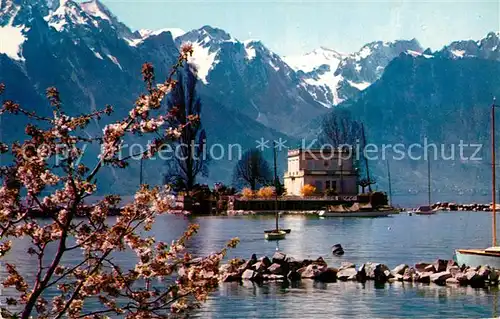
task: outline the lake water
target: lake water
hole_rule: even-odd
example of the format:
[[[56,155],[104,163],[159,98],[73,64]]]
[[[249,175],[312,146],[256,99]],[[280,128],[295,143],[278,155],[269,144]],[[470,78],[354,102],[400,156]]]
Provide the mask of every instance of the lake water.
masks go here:
[[[268,242],[263,239],[263,230],[274,227],[273,216],[245,217],[203,217],[161,216],[152,228],[158,240],[170,241],[181,233],[190,222],[200,224],[200,232],[187,246],[194,255],[204,255],[221,248],[227,240],[233,237],[239,237],[241,241],[237,248],[230,251],[229,257],[249,258],[252,253],[271,256],[277,249],[297,258],[315,258],[322,256],[331,266],[338,266],[343,261],[350,261],[359,264],[370,261],[385,263],[391,268],[401,263],[414,264],[420,261],[432,261],[438,258],[451,259],[455,248],[486,247],[490,245],[490,226],[491,212],[445,212],[430,216],[409,216],[402,214],[385,218],[320,218],[297,216],[285,216],[280,219],[280,226],[293,229],[285,241]],[[500,315],[498,289],[478,289],[405,283],[396,283],[375,287],[373,283],[339,283],[324,284],[307,280],[296,284],[271,283],[260,286],[249,282],[241,284],[235,283],[224,284],[212,294],[208,301],[195,315],[201,318],[487,318]],[[28,246],[17,242],[13,252],[6,256],[6,261],[16,261],[23,272],[33,272],[33,262],[24,252]],[[135,261],[130,254],[125,253],[115,256],[123,267],[132,266]],[[338,243],[344,247],[345,255],[339,258],[331,255],[331,246]],[[69,256],[68,262],[75,262],[79,256]]]

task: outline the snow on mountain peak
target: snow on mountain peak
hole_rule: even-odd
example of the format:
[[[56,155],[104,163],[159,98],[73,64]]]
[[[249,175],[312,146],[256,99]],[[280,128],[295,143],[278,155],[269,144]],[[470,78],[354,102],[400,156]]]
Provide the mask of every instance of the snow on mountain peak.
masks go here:
[[[6,25],[0,27],[0,39],[2,39],[0,42],[0,54],[5,54],[9,57],[14,60],[20,61],[24,61],[24,58],[22,54],[22,46],[27,39],[24,34],[27,30],[26,25],[19,25],[15,26],[13,23],[16,15],[20,8],[19,6],[16,6],[14,12]],[[12,2],[10,6],[13,6]]]
[[[345,57],[345,55],[334,50],[322,47],[318,48],[304,55],[300,56],[288,56],[283,58],[286,63],[293,69],[296,71],[302,71],[306,73],[310,72],[314,70],[323,65],[328,65],[333,72],[336,69],[341,60]]]
[[[48,25],[54,29],[59,32],[63,31],[67,25],[72,24],[86,24],[89,22],[89,18],[81,8],[77,4],[70,0],[60,0],[58,8],[54,11],[49,13],[49,15],[45,16],[44,20],[48,22]]]
[[[101,18],[101,19],[111,21],[110,17],[106,13],[102,8],[100,4],[97,0],[90,0],[92,1],[84,2],[80,3],[80,6],[89,16]],[[65,0],[60,0],[63,1],[67,1]]]

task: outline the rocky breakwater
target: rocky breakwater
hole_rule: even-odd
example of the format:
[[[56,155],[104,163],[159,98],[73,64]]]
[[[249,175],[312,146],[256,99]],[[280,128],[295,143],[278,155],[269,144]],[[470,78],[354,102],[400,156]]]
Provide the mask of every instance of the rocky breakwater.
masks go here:
[[[299,260],[277,251],[272,258],[265,256],[258,258],[254,253],[249,260],[233,260],[229,263],[221,266],[219,270],[221,282],[229,282],[247,280],[256,282],[277,281],[295,281],[310,279],[323,282],[348,281],[364,282],[370,280],[380,283],[393,282],[397,281],[404,282],[431,283],[442,285],[470,285],[474,287],[482,287],[492,285],[498,285],[500,270],[493,269],[488,266],[473,267],[459,266],[455,261],[437,260],[432,263],[419,263],[413,266],[402,264],[392,269],[383,264],[370,262],[363,264],[358,267],[354,264],[349,262],[343,262],[339,268],[329,267],[322,257],[314,260],[305,259]]]

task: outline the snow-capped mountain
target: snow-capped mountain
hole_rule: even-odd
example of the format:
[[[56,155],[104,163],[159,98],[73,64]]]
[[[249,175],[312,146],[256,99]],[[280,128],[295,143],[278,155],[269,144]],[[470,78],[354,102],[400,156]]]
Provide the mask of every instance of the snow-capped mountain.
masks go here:
[[[489,32],[484,39],[476,41],[471,40],[461,41],[455,41],[448,45],[443,48],[439,53],[447,57],[456,59],[467,58],[480,58],[485,59],[500,60],[500,32]]]
[[[370,43],[364,46],[357,52],[348,55],[339,53],[333,50],[321,48],[316,50],[301,57],[292,57],[286,58],[287,63],[296,69],[302,81],[302,84],[315,99],[315,100],[327,107],[332,107],[348,99],[356,97],[359,92],[363,91],[381,76],[385,67],[390,61],[401,53],[410,50],[417,52],[423,51],[417,41],[414,39],[409,41],[402,40],[393,42],[383,42],[379,41]]]
[[[205,84],[204,91],[222,104],[243,114],[271,128],[293,135],[299,134],[303,123],[324,112],[325,108],[315,101],[301,85],[296,72],[285,63],[280,56],[268,49],[262,42],[254,40],[240,41],[223,30],[209,26],[205,26],[197,30],[193,30],[177,38],[175,43],[191,42],[194,49],[194,55],[191,61],[197,68],[199,78]]]

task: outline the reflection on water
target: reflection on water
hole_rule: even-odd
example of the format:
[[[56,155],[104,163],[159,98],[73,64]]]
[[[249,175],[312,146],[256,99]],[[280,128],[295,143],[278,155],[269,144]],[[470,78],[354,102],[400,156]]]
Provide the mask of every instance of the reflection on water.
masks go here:
[[[161,216],[153,226],[155,239],[168,242],[178,237],[191,222],[200,224],[200,231],[187,246],[194,255],[203,255],[219,250],[231,237],[240,237],[241,243],[228,256],[247,258],[252,254],[273,256],[278,244],[280,250],[297,258],[316,258],[321,256],[331,265],[338,266],[343,260],[360,264],[368,261],[381,262],[393,267],[401,263],[413,264],[420,261],[431,261],[437,258],[451,259],[455,248],[484,247],[489,246],[490,214],[479,212],[455,212],[424,216],[411,216],[403,215],[385,218],[364,219],[360,218],[329,218],[323,219],[299,216],[286,216],[280,219],[280,227],[293,229],[284,241],[265,241],[263,230],[274,226],[274,216],[234,217],[203,217]],[[332,283],[326,284],[307,280],[297,283],[273,283],[260,286],[249,282],[224,284],[211,297],[197,315],[203,318],[398,318],[406,317],[429,318],[485,318],[499,315],[498,289],[491,290],[404,283],[387,284],[376,288],[373,283]],[[29,241],[16,241],[12,252],[3,258],[2,262],[15,262],[23,274],[34,274],[36,264],[32,256],[26,255]],[[124,269],[134,266],[135,256],[129,251],[115,254],[114,258]],[[345,256],[335,258],[331,253],[331,246],[338,243],[344,246]],[[63,261],[67,264],[73,264],[81,258],[76,250]]]

